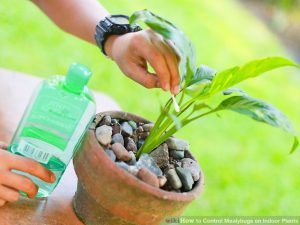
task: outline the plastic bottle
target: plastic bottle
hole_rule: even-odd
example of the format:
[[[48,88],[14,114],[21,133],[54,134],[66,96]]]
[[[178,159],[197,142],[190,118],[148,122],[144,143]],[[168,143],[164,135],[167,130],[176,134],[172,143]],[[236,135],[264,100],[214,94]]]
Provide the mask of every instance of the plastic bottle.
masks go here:
[[[39,187],[36,197],[48,197],[57,185],[80,143],[90,124],[95,114],[95,102],[92,93],[86,86],[92,74],[90,70],[83,65],[72,63],[66,77],[62,76],[55,76],[42,82],[32,97],[28,105],[11,143],[9,151],[16,154],[33,159],[37,161],[50,170],[56,175],[56,181],[53,183],[47,183],[32,175],[16,170],[12,171],[26,176],[33,180]]]

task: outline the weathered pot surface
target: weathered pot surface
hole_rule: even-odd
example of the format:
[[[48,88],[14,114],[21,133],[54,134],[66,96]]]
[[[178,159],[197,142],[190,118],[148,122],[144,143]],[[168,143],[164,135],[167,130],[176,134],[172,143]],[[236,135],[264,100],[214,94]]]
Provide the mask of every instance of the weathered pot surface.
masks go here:
[[[109,115],[113,118],[133,120],[137,122],[149,123],[150,121],[132,114],[119,111],[110,111],[97,114],[96,118],[90,127],[83,142],[74,158],[74,163],[75,171],[78,177],[77,191],[73,201],[74,209],[79,218],[87,225],[104,224],[145,224],[150,225],[159,224],[166,216],[177,216],[181,214],[187,205],[197,197],[203,189],[204,185],[204,178],[202,172],[200,179],[196,183],[191,191],[183,193],[170,192],[148,185],[119,167],[108,157],[103,149],[98,142],[95,136],[95,129],[97,125],[105,115]]]

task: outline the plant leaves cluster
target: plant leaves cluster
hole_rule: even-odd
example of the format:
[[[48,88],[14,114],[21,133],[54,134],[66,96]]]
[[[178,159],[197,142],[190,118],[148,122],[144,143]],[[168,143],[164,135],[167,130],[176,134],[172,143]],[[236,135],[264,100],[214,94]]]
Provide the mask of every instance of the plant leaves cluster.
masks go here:
[[[180,112],[176,112],[172,106],[172,99],[169,99],[161,111],[150,134],[141,148],[138,153],[138,157],[143,153],[149,153],[177,131],[188,124],[205,116],[225,110],[229,110],[249,117],[256,121],[261,122],[280,128],[294,136],[294,142],[290,152],[293,152],[298,146],[298,141],[293,126],[286,116],[277,108],[266,102],[249,96],[245,91],[233,87],[246,79],[257,77],[272,70],[287,66],[291,66],[300,68],[297,64],[285,58],[277,56],[253,60],[241,66],[235,66],[219,72],[205,65],[196,66],[196,51],[190,39],[178,28],[170,22],[158,16],[147,10],[134,12],[130,19],[130,23],[143,22],[154,31],[163,37],[166,42],[172,47],[180,59],[179,68],[181,79],[181,91],[176,97],[179,102]],[[208,102],[215,98],[221,96],[221,100],[217,106],[213,108],[209,106]]]

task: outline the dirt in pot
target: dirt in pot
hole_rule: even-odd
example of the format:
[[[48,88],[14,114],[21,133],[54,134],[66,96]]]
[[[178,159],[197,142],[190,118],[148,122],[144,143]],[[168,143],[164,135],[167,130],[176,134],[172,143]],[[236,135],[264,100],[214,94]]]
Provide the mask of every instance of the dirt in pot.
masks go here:
[[[138,151],[143,144],[149,133],[153,127],[153,123],[140,123],[130,120],[116,119],[107,115],[103,117],[95,131],[98,142],[101,145],[108,156],[118,166],[144,182],[155,187],[174,192],[187,192],[193,189],[193,185],[200,179],[201,170],[197,162],[194,160],[189,152],[189,142],[172,137],[168,139],[149,154],[142,154],[139,159],[136,159],[136,155]]]

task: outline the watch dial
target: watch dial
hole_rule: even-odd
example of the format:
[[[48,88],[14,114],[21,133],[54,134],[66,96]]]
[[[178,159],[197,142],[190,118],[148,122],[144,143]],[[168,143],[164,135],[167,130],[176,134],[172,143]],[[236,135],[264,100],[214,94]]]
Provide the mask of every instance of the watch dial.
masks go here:
[[[117,16],[119,17],[111,17],[109,18],[113,23],[118,24],[122,24],[120,25],[125,24],[129,24],[129,22],[127,18],[125,17]]]

